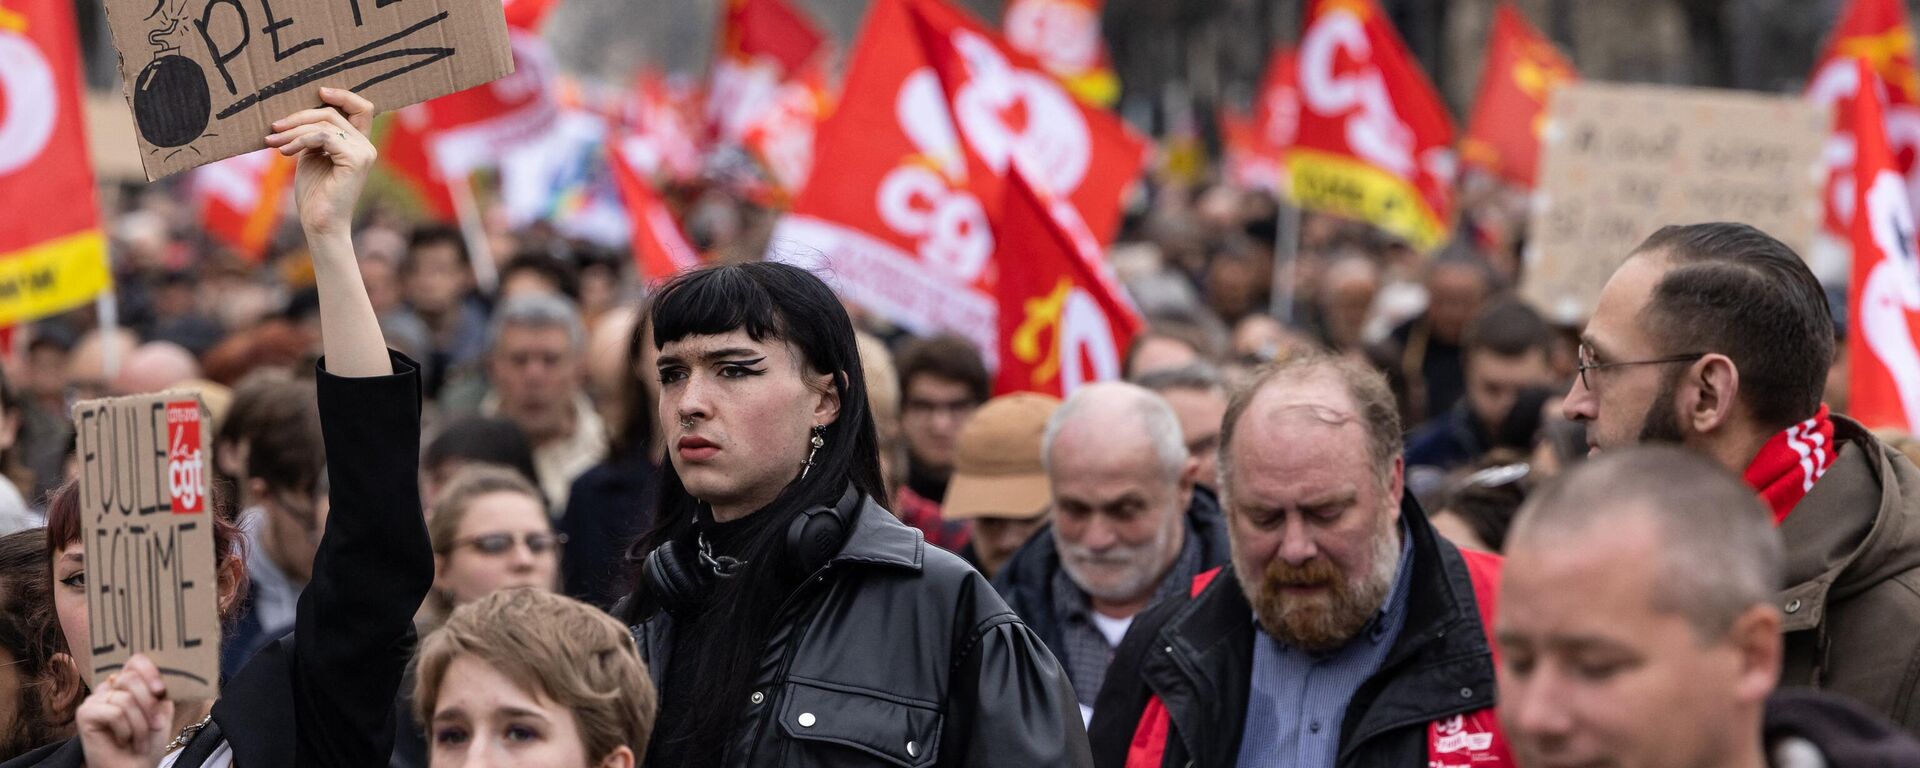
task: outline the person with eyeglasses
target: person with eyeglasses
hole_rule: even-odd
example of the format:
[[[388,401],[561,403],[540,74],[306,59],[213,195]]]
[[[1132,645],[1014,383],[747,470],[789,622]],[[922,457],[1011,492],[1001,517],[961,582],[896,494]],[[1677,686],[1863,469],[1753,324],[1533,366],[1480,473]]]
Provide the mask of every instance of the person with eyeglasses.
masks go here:
[[[1780,241],[1745,223],[1708,223],[1661,228],[1631,253],[1605,284],[1581,340],[1579,373],[1562,405],[1567,418],[1586,424],[1590,452],[1601,453],[1644,443],[1675,444],[1699,452],[1741,476],[1766,504],[1787,545],[1786,578],[1775,598],[1784,618],[1783,685],[1821,688],[1850,696],[1917,732],[1920,727],[1920,606],[1920,476],[1920,470],[1856,422],[1833,412],[1821,401],[1834,351],[1834,327],[1824,291],[1798,254]]]
[[[456,610],[505,589],[530,588],[551,592],[558,587],[559,547],[566,539],[555,533],[539,490],[519,473],[499,465],[475,464],[456,471],[429,509],[427,527],[434,554],[435,583],[416,623],[421,638],[441,628]],[[391,768],[425,768],[431,754],[424,723],[416,720],[413,680],[402,684],[402,697],[396,703],[395,719],[399,723]]]
[[[969,542],[971,528],[965,520],[944,520],[940,509],[953,473],[955,452],[959,434],[976,409],[989,398],[991,381],[979,350],[972,343],[956,335],[944,334],[914,341],[904,348],[897,362],[901,396],[900,428],[908,450],[907,482],[894,492],[894,511],[904,522],[921,530],[929,543],[959,554]]]
[[[514,471],[493,465],[477,465],[460,470],[450,481],[430,512],[428,530],[435,555],[435,583],[426,607],[434,628],[454,609],[505,588],[528,586],[550,591],[556,588],[559,568],[559,547],[565,540],[555,532],[538,489]]]

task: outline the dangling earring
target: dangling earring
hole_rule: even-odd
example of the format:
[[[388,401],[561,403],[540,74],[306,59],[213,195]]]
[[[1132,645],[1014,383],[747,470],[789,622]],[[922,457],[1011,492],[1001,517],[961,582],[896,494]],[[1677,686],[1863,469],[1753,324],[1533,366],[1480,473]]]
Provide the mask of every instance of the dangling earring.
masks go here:
[[[815,458],[819,450],[825,446],[826,442],[824,436],[827,429],[825,425],[814,425],[812,428],[813,434],[810,440],[811,449],[803,467],[801,479],[805,479],[810,471],[815,465]]]

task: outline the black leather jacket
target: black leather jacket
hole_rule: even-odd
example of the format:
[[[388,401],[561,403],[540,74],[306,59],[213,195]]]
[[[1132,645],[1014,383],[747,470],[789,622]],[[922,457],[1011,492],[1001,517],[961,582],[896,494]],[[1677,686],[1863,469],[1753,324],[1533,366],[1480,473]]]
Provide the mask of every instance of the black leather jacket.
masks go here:
[[[1037,636],[1011,611],[983,577],[956,556],[925,544],[922,535],[870,500],[849,495],[847,503],[861,505],[842,550],[790,596],[767,647],[761,673],[732,743],[715,746],[714,765],[807,768],[818,766],[1038,766],[1091,767],[1091,757],[1074,695],[1064,671]],[[658,686],[673,644],[672,620],[659,611],[631,628]]]

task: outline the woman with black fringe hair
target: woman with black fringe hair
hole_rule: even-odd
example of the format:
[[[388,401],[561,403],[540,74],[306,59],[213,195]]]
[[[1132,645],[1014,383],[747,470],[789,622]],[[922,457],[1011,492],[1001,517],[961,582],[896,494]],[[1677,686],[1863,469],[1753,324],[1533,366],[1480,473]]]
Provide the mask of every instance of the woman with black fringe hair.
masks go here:
[[[889,514],[853,328],[840,302],[818,277],[776,262],[701,269],[674,279],[656,295],[651,312],[661,388],[659,415],[670,461],[663,469],[656,529],[636,545],[639,585],[614,611],[630,624],[662,695],[655,737],[643,764],[650,766],[1091,766],[1074,695],[1056,659],[974,570]]]

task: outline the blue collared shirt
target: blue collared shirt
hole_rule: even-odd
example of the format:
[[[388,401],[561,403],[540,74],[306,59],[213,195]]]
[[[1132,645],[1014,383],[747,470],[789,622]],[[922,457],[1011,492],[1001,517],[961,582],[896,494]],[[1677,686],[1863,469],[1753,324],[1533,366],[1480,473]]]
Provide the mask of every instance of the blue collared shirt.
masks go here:
[[[1403,524],[1401,528],[1402,545],[1397,575],[1378,614],[1362,631],[1337,650],[1315,654],[1283,644],[1256,625],[1250,693],[1237,765],[1243,768],[1290,766],[1297,768],[1332,768],[1338,755],[1341,726],[1348,703],[1359,687],[1381,667],[1405,619],[1412,544]]]

